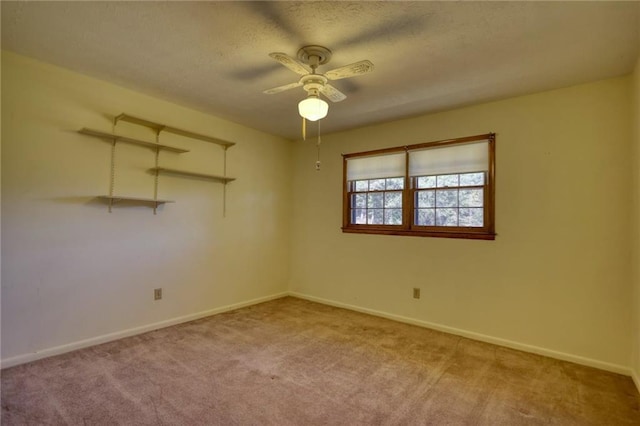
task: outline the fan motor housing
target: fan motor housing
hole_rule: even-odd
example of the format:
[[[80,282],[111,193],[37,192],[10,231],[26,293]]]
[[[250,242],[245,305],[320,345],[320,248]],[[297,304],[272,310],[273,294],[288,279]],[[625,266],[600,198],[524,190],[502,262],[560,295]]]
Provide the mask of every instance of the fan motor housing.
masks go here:
[[[327,82],[327,78],[322,75],[318,74],[311,74],[304,76],[300,79],[300,83],[302,83],[304,90],[310,93],[317,93],[323,87],[324,87]]]

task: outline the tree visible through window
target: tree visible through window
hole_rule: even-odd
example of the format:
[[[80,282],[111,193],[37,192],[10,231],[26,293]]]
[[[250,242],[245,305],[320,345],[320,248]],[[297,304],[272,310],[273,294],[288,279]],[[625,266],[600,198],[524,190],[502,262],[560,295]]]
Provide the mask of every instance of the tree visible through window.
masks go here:
[[[484,190],[485,172],[476,172],[474,173],[425,176],[416,177],[415,204],[415,209],[414,223],[419,226],[449,226],[472,227],[482,227],[484,223],[483,217],[484,213]]]
[[[395,177],[395,178],[360,180],[354,181],[354,186],[351,212],[352,216],[352,221],[356,224],[373,224],[402,225],[402,200],[404,184],[404,177]]]
[[[490,239],[494,239],[494,180],[495,134],[488,134],[450,140],[345,155],[343,232],[352,232]]]

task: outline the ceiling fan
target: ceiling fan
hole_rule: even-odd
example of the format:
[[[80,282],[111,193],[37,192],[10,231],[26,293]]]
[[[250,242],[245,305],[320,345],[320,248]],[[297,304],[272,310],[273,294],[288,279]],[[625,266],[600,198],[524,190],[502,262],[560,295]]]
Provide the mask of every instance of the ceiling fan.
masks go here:
[[[274,94],[297,87],[302,86],[309,96],[298,104],[300,115],[307,120],[316,121],[325,117],[328,112],[328,104],[319,97],[320,92],[332,102],[339,102],[345,99],[346,95],[327,82],[352,77],[373,71],[373,63],[368,60],[363,60],[322,73],[317,73],[317,68],[329,62],[332,54],[330,50],[323,46],[309,45],[301,48],[297,53],[297,60],[284,53],[278,52],[270,53],[269,56],[296,73],[302,76],[297,82],[265,90],[264,94]]]

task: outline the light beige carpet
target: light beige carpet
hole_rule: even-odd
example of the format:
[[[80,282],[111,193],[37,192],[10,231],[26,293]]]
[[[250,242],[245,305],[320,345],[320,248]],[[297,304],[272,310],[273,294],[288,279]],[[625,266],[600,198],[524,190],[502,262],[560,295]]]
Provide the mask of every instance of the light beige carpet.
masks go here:
[[[628,377],[474,341],[447,334],[292,298],[286,298],[4,370],[1,377],[2,425],[116,425],[532,425],[640,425],[640,396]]]

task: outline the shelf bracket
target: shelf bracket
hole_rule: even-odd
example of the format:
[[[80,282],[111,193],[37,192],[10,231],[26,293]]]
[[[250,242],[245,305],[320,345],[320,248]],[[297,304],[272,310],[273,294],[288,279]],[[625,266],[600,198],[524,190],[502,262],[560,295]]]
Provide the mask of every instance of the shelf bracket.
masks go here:
[[[109,192],[109,196],[113,197],[115,186],[115,168],[116,150],[117,140],[114,138],[112,142],[111,153],[110,177]],[[113,199],[111,199],[109,205],[109,210],[108,208],[109,213],[112,213]]]
[[[226,203],[227,183],[229,183],[225,181],[223,187],[223,201],[222,206],[223,212],[223,218],[226,218]],[[227,175],[227,154],[228,146],[224,146],[224,152],[223,159],[224,157],[223,172],[223,176],[226,177]]]
[[[155,167],[156,169],[154,179],[154,199],[157,200],[158,191],[158,187],[159,173],[157,169],[159,166],[159,156],[160,150],[157,146],[155,154]],[[160,140],[160,133],[163,129],[157,129],[156,134],[156,143],[160,143],[159,138]],[[153,211],[154,215],[158,214],[157,213],[157,208],[159,204],[155,203]]]

